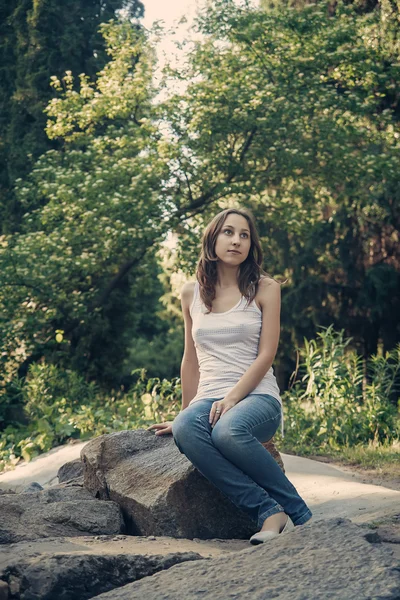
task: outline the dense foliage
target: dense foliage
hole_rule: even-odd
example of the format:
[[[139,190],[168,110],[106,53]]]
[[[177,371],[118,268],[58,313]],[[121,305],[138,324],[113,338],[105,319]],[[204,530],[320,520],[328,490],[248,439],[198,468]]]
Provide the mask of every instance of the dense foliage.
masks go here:
[[[84,72],[92,77],[105,65],[106,57],[104,41],[98,30],[100,23],[106,22],[122,9],[126,17],[143,15],[143,4],[138,0],[64,0],[60,2],[56,0],[0,0],[0,208],[0,234],[19,229],[22,208],[12,191],[16,179],[27,175],[38,157],[51,147],[59,147],[48,139],[45,133],[46,116],[44,110],[50,98],[54,96],[50,85],[50,77],[54,75],[61,77],[68,69],[77,74]]]
[[[288,356],[290,347],[313,335],[317,325],[342,327],[364,357],[377,352],[379,343],[386,350],[393,348],[400,336],[400,313],[397,300],[400,294],[400,214],[398,166],[400,162],[399,104],[400,54],[396,32],[398,13],[388,2],[370,12],[361,12],[350,5],[319,2],[300,9],[282,9],[266,12],[236,7],[232,2],[216,2],[200,20],[198,29],[206,35],[206,41],[194,43],[186,70],[170,75],[190,81],[186,94],[172,96],[170,106],[175,108],[172,123],[177,138],[184,140],[186,152],[180,163],[187,176],[187,186],[194,205],[205,199],[207,205],[200,215],[187,224],[179,259],[193,269],[195,257],[194,247],[204,223],[213,212],[215,197],[236,198],[252,207],[261,226],[267,271],[290,278],[283,300],[283,340],[281,357]]]
[[[7,426],[0,435],[0,471],[6,467],[17,463],[23,458],[27,460],[72,438],[84,440],[99,435],[122,429],[141,429],[155,422],[172,419],[179,411],[181,403],[180,379],[175,378],[170,381],[158,378],[146,378],[146,370],[138,369],[134,372],[135,383],[127,394],[117,391],[112,394],[103,394],[94,383],[88,383],[80,376],[71,371],[43,363],[31,366],[27,382],[21,389],[24,399],[24,412],[29,422],[24,426]]]
[[[330,327],[318,333],[318,338],[310,341],[304,340],[304,346],[299,349],[299,377],[285,396],[287,439],[283,442],[293,448],[336,449],[372,442],[376,444],[389,443],[399,439],[399,414],[395,407],[400,408],[398,401],[400,388],[400,344],[384,356],[372,355],[366,365],[369,377],[367,381],[363,358],[353,350],[349,351],[348,346],[351,340],[343,338],[343,331],[337,333]]]
[[[63,80],[66,87],[65,98],[51,101],[48,112],[57,118],[49,124],[49,136],[63,135],[69,147],[61,152],[49,151],[39,159],[28,180],[18,182],[17,195],[26,212],[20,232],[0,238],[0,252],[2,287],[0,294],[3,386],[11,383],[17,371],[23,377],[29,363],[48,355],[59,364],[77,369],[88,378],[94,378],[114,384],[121,362],[126,356],[128,341],[139,331],[143,334],[147,327],[154,332],[154,305],[162,293],[157,254],[163,234],[168,228],[167,222],[161,218],[166,209],[159,192],[168,178],[166,155],[168,149],[156,127],[146,116],[151,109],[151,66],[154,56],[151,48],[142,48],[144,34],[129,25],[107,24],[103,28],[111,60],[91,87],[83,76],[80,95],[74,90],[72,76],[68,73]],[[139,53],[142,59],[132,78],[132,66]],[[135,122],[122,118],[136,108]],[[125,105],[116,98],[114,85],[126,100]],[[77,129],[71,132],[72,113],[77,121]],[[54,77],[53,84],[58,89],[62,84]]]

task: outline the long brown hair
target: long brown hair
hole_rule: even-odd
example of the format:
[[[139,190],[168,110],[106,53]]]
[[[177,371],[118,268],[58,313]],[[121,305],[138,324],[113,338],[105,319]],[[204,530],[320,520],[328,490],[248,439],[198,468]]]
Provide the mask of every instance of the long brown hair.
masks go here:
[[[275,279],[262,269],[263,253],[253,214],[249,209],[241,208],[228,208],[215,215],[205,228],[202,238],[202,247],[196,270],[196,278],[199,283],[200,296],[209,313],[212,308],[212,302],[215,297],[215,286],[217,282],[217,264],[218,258],[215,253],[216,240],[228,215],[234,213],[242,216],[247,220],[250,230],[251,246],[247,258],[239,267],[238,285],[241,293],[247,300],[246,308],[253,301],[256,296],[261,275]]]

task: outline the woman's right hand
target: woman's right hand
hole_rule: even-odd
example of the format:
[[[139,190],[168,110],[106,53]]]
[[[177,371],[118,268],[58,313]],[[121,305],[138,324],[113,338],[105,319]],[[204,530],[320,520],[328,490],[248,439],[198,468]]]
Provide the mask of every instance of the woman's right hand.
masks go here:
[[[172,434],[172,425],[173,421],[168,421],[161,423],[152,425],[147,428],[148,431],[156,429],[155,436],[159,435]]]

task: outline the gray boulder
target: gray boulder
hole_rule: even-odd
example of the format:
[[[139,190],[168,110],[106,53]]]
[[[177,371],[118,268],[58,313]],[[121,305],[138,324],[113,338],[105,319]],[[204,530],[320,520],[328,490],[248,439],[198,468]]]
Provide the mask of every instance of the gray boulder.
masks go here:
[[[181,562],[197,560],[202,558],[199,554],[192,552],[172,553],[165,556],[161,555],[146,556],[127,554],[83,554],[79,555],[57,554],[50,556],[43,555],[38,557],[33,557],[27,561],[16,561],[1,572],[1,578],[8,584],[12,597],[21,600],[54,600],[60,598],[64,600],[86,600],[102,592],[111,590],[168,568]]]
[[[54,489],[50,488],[42,491],[0,495],[0,544],[5,544],[51,536],[73,536],[85,533],[94,535],[99,534],[116,534],[124,531],[124,525],[122,515],[118,505],[113,502],[102,502],[95,500],[89,492],[82,488],[76,488]]]
[[[34,493],[40,491],[44,489],[42,485],[37,482],[32,482],[30,483],[24,487],[22,489],[20,493]]]
[[[8,584],[4,581],[1,581],[0,579],[0,600],[8,600],[9,598],[9,588]]]
[[[83,466],[82,462],[80,458],[73,460],[66,463],[60,467],[57,473],[59,484],[70,485],[83,485]]]
[[[84,485],[96,498],[114,500],[122,509],[128,533],[134,535],[162,535],[178,537],[208,539],[214,538],[231,539],[247,539],[258,530],[257,525],[248,515],[238,508],[201,474],[178,449],[171,436],[155,436],[153,432],[144,430],[118,432],[101,436],[89,442],[80,452],[84,467]]]
[[[333,519],[304,525],[267,543],[221,557],[216,560],[199,561],[176,565],[167,570],[95,597],[99,600],[169,600],[179,598],[186,600],[216,600],[237,599],[266,600],[272,598],[296,600],[398,600],[400,587],[400,566],[391,553],[379,543],[372,544],[367,541],[364,530],[346,519]]]
[[[269,440],[270,441],[264,442],[262,444],[268,451],[279,465],[283,472],[285,472],[284,464],[281,456],[275,444],[274,437]]]

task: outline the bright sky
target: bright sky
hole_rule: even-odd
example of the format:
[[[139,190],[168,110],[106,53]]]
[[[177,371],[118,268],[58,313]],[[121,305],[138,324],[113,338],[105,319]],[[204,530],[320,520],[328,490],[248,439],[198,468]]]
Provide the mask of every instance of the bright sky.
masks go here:
[[[142,0],[144,5],[144,18],[139,21],[145,28],[150,29],[155,21],[163,21],[159,24],[164,28],[164,34],[161,41],[158,45],[158,53],[159,67],[161,69],[166,60],[170,61],[176,66],[180,63],[183,51],[179,51],[176,47],[174,42],[181,42],[189,37],[192,40],[201,38],[201,34],[191,32],[188,36],[188,31],[193,22],[197,12],[208,4],[212,4],[214,0]],[[259,5],[260,0],[250,0],[250,5],[255,7]],[[182,17],[186,17],[186,22],[179,25],[178,24]],[[175,30],[175,34],[171,35],[168,30],[173,27]],[[242,4],[243,0],[234,0],[238,5]]]
[[[179,20],[184,14],[190,21],[193,17],[196,9],[196,0],[170,0],[169,2],[164,0],[142,0],[145,8],[145,14],[144,19],[140,21],[146,28],[150,28],[154,20],[164,19],[166,27],[172,26],[175,20]]]
[[[207,0],[164,0],[143,0],[145,16],[139,23],[149,30],[155,21],[161,21],[160,24],[164,31],[161,41],[157,44],[158,64],[158,68],[161,70],[166,61],[171,63],[174,66],[179,66],[183,57],[184,51],[178,49],[174,43],[181,42],[186,38],[198,38],[199,34],[193,34],[188,35],[188,31],[193,22],[197,10],[202,7]],[[184,17],[187,21],[179,25],[179,21]],[[169,31],[172,27],[175,31],[173,36]]]

